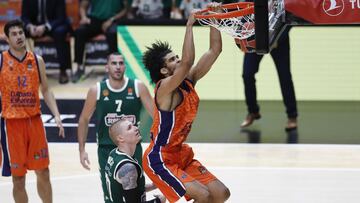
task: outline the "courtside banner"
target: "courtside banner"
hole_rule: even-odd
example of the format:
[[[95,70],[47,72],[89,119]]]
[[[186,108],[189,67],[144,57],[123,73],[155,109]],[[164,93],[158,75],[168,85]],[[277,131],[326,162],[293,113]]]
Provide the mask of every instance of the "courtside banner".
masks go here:
[[[47,138],[49,142],[77,142],[77,129],[78,125],[79,117],[83,108],[84,100],[74,100],[58,99],[57,103],[61,117],[62,123],[65,130],[65,138],[58,137],[58,129],[54,119],[54,117],[43,100],[41,100],[41,107],[42,115],[41,115],[44,126],[46,130]],[[94,115],[89,122],[89,126],[87,142],[96,142],[96,133],[95,122]]]
[[[285,4],[285,9],[292,14],[309,22],[315,24],[360,24],[360,0],[300,0],[284,0]]]

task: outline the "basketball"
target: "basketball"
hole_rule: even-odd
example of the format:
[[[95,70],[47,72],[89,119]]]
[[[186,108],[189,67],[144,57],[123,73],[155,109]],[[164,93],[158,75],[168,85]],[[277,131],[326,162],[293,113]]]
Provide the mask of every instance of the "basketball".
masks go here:
[[[256,45],[255,38],[255,34],[254,34],[249,37],[245,39],[241,39],[235,38],[235,42],[238,47],[242,51],[246,53],[255,53],[256,51]]]
[[[255,23],[253,22],[244,22],[246,23],[241,23],[243,24],[238,25],[237,31],[239,36],[242,36],[239,38],[245,38],[250,37],[254,34],[255,30]]]
[[[254,29],[255,29],[255,23],[253,22],[245,22],[243,25],[242,30],[246,31],[250,31]]]

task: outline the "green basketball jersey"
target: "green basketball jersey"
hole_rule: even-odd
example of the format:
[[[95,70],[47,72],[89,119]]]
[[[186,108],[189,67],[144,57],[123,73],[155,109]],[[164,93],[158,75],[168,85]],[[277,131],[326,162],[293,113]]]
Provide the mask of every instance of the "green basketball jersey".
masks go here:
[[[120,169],[123,164],[127,163],[131,163],[135,165],[137,170],[138,175],[137,182],[138,187],[137,188],[142,195],[142,199],[145,200],[145,176],[144,178],[142,167],[138,164],[137,160],[118,150],[118,148],[115,148],[110,152],[107,163],[105,169],[106,182],[107,188],[111,202],[117,203],[121,203],[125,202],[124,199],[124,193],[121,182],[119,183],[117,175],[118,170]]]
[[[133,80],[125,77],[125,85],[120,89],[113,89],[110,85],[109,80],[107,80],[97,83],[97,93],[96,114],[97,137],[97,141],[99,145],[113,145],[115,146],[109,136],[108,129],[111,125],[113,123],[122,117],[124,117],[132,122],[137,126],[139,125],[140,113],[142,107],[142,103],[140,99],[139,94],[136,83],[137,80]]]

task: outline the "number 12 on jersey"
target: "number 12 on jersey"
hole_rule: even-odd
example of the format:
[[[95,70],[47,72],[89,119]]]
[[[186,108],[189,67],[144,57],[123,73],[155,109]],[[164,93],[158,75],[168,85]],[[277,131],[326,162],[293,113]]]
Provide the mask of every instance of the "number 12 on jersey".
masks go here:
[[[18,87],[27,87],[27,77],[25,76],[18,76],[17,79],[18,83]]]

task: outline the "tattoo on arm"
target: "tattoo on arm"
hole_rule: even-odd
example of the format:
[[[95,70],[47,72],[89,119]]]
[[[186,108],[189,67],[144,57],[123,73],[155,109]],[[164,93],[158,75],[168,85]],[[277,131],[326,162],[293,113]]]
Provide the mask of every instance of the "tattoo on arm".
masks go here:
[[[126,190],[133,189],[137,187],[137,183],[138,173],[135,165],[131,163],[127,163],[123,165],[122,165],[118,171],[117,173],[117,177],[119,181],[122,185],[124,190]]]

